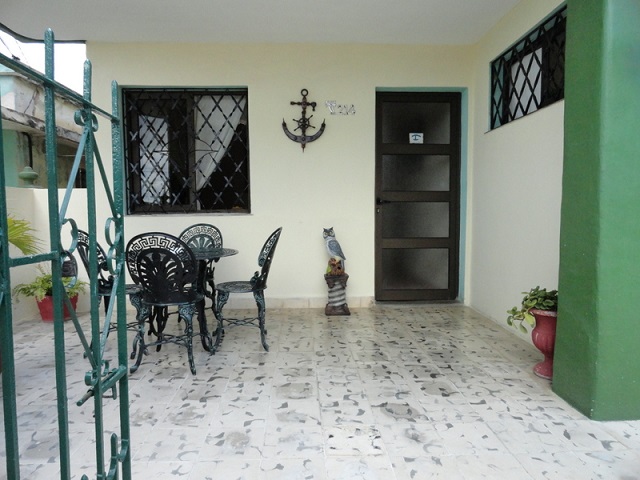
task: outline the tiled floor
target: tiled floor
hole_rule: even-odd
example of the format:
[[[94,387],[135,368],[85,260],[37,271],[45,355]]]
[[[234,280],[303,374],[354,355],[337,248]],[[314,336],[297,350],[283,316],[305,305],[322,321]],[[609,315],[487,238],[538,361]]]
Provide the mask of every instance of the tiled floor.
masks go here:
[[[454,306],[377,306],[370,309],[354,309],[350,317],[326,317],[322,310],[267,310],[271,352],[261,350],[257,328],[239,327],[228,331],[221,349],[211,357],[195,346],[197,375],[191,376],[183,349],[173,345],[149,353],[139,370],[130,377],[133,479],[235,480],[290,480],[553,479],[640,479],[640,422],[595,422],[587,419],[551,392],[549,382],[532,375],[531,368],[541,357],[535,349],[466,307]],[[53,480],[59,477],[51,326],[37,321],[21,321],[15,327],[22,479]],[[75,334],[67,336],[72,478],[95,477],[95,452],[91,401],[79,408],[75,402],[85,393],[84,372],[88,369]],[[104,400],[106,430],[115,429],[119,420],[115,401]]]

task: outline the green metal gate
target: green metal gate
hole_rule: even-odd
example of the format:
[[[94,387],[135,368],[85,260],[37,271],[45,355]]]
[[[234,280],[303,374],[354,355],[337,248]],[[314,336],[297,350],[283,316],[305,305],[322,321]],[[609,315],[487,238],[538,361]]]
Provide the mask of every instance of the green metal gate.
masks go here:
[[[54,80],[54,34],[49,29],[45,34],[45,75],[1,54],[0,63],[42,85],[45,92],[45,134],[48,183],[48,199],[50,251],[34,255],[11,258],[9,254],[6,195],[2,135],[0,135],[0,187],[2,191],[0,204],[0,351],[2,362],[2,378],[6,449],[6,469],[9,480],[20,480],[20,472],[16,388],[10,270],[14,266],[48,263],[55,280],[53,288],[55,367],[59,439],[60,479],[71,479],[68,413],[71,401],[67,397],[63,304],[70,305],[62,283],[62,269],[69,252],[73,253],[77,243],[77,221],[66,216],[75,179],[83,156],[85,161],[87,189],[87,218],[81,221],[88,226],[90,241],[90,332],[86,335],[73,309],[69,308],[76,331],[83,346],[87,361],[87,370],[84,380],[88,388],[84,397],[75,400],[74,408],[94,408],[96,447],[96,476],[98,480],[131,479],[128,370],[126,315],[123,207],[123,161],[117,83],[112,84],[112,113],[108,113],[91,103],[91,64],[86,61],[84,73],[84,91],[82,97]],[[69,182],[62,199],[59,198],[57,183],[57,146],[55,95],[77,102],[82,107],[75,113],[75,121],[83,130]],[[97,290],[98,268],[96,234],[96,193],[98,184],[103,186],[110,210],[104,229],[108,245],[108,266],[114,278],[112,300],[105,316],[101,319]],[[94,137],[99,116],[110,123],[112,135],[113,177],[110,184]],[[109,445],[104,441],[103,401],[119,401],[120,435],[112,434]],[[112,366],[104,357],[108,329],[113,322],[117,327],[117,366]],[[63,247],[61,240],[61,229],[70,227],[74,238],[71,246]]]

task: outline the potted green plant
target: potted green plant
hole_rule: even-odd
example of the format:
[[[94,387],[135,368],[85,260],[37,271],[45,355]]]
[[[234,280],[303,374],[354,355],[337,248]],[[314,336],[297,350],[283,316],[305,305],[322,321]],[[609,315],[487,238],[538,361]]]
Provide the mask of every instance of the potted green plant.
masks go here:
[[[53,278],[52,274],[46,271],[39,265],[38,269],[41,273],[31,282],[18,284],[13,289],[13,293],[17,299],[21,296],[30,297],[34,297],[37,301],[41,316],[44,321],[51,321],[53,318],[52,296],[53,286]],[[85,292],[88,284],[86,282],[69,277],[62,277],[62,282],[73,307],[75,310],[79,294]],[[65,319],[71,318],[65,304]]]
[[[525,295],[522,301],[520,307],[516,306],[507,311],[508,315],[507,320],[508,325],[516,327],[524,333],[529,333],[524,323],[525,322],[532,328],[536,326],[535,317],[532,310],[553,311],[557,312],[558,300],[558,294],[557,290],[540,289],[539,285],[527,292],[521,292]]]
[[[508,311],[507,323],[519,329],[524,333],[528,333],[525,322],[532,327],[532,342],[543,354],[545,359],[534,367],[534,374],[551,380],[553,368],[553,357],[555,342],[558,301],[558,290],[549,290],[537,286],[528,292],[521,292],[525,295],[519,307],[515,306]]]

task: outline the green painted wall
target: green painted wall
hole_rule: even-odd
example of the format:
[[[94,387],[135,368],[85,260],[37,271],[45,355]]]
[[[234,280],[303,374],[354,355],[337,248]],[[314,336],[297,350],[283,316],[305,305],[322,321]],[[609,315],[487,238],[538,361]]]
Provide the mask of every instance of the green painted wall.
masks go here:
[[[560,299],[553,390],[589,417],[600,420],[640,419],[640,331],[637,305],[640,293],[640,4],[637,0],[568,0],[568,11],[565,95],[565,158],[564,163],[559,285]]]

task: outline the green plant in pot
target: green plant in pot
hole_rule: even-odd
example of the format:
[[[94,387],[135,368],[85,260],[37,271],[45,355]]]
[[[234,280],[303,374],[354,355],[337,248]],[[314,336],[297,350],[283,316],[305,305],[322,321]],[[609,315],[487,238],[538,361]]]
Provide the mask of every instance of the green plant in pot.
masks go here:
[[[515,306],[508,311],[507,323],[517,328],[524,333],[528,332],[525,323],[532,327],[532,342],[543,354],[545,359],[534,367],[534,374],[551,380],[552,376],[558,301],[558,291],[543,289],[537,286],[528,292],[523,292],[524,296],[520,307]]]
[[[35,277],[33,281],[16,285],[13,289],[13,293],[18,300],[20,296],[30,297],[34,297],[37,302],[44,320],[50,320],[50,314],[48,313],[51,309],[50,303],[53,290],[53,277],[51,273],[46,271],[40,265],[38,268],[40,274]],[[70,277],[62,277],[62,282],[66,292],[74,308],[79,294],[85,292],[88,284],[86,282]],[[65,313],[65,318],[69,316]]]
[[[506,312],[510,315],[507,316],[507,324],[514,327],[525,333],[529,333],[524,323],[525,322],[531,327],[535,327],[535,318],[530,310],[557,311],[558,303],[558,294],[557,290],[548,290],[537,286],[528,292],[521,292],[525,295],[521,303],[521,307],[515,306]]]
[[[20,296],[35,297],[44,320],[50,320],[52,308],[51,299],[53,288],[53,278],[51,273],[46,271],[42,266],[38,266],[39,274],[30,283],[22,283],[15,286],[12,291],[18,302]],[[8,242],[16,247],[25,255],[32,255],[40,252],[40,242],[35,231],[27,220],[18,219],[8,215],[7,220],[7,236]],[[88,285],[85,281],[76,280],[72,277],[62,277],[62,283],[75,309],[78,295],[85,292]],[[65,318],[69,316],[65,306]]]

